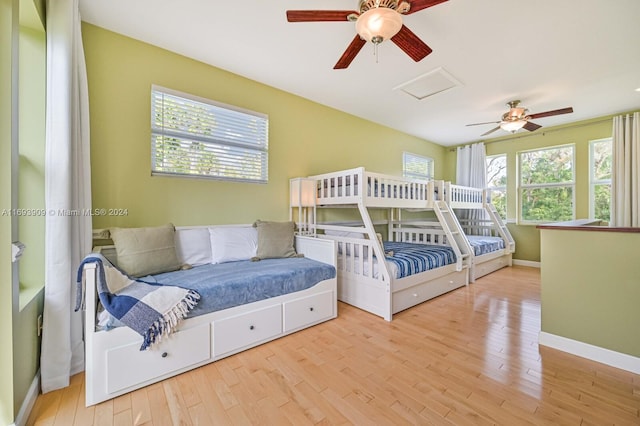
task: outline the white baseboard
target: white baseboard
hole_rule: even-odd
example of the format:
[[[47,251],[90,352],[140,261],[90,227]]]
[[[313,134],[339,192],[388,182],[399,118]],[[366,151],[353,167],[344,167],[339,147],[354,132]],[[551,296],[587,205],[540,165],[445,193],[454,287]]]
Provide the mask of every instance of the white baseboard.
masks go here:
[[[38,370],[28,390],[24,400],[14,422],[11,426],[25,426],[38,396],[40,388],[40,370]]]
[[[524,260],[514,259],[513,258],[512,263],[513,265],[522,266],[532,267],[536,268],[540,268],[540,262]]]
[[[545,332],[539,332],[539,344],[566,352],[594,361],[631,372],[635,374],[640,374],[640,358],[607,349]]]

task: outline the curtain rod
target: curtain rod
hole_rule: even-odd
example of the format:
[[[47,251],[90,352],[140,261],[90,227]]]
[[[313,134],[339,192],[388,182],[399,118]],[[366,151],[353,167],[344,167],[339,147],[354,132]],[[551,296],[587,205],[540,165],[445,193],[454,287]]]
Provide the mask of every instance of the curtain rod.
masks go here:
[[[613,120],[610,116],[599,120],[579,123],[574,124],[556,128],[552,128],[548,130],[542,132],[543,137],[546,133],[550,133],[571,128],[576,128],[588,126],[605,122]],[[484,142],[485,145],[493,144],[494,143],[511,141],[526,137],[535,136],[531,134],[519,134],[521,135],[511,137],[507,137],[503,139]],[[457,149],[457,147],[449,149],[449,152],[455,152]],[[458,147],[463,147],[469,146],[472,144],[465,144]]]

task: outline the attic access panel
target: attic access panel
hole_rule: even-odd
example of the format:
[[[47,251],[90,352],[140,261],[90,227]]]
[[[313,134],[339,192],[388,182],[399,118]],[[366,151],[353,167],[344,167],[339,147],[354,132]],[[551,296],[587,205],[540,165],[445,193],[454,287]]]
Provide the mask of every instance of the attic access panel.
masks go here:
[[[394,88],[394,90],[400,90],[417,99],[422,100],[433,95],[447,91],[456,87],[462,86],[462,83],[441,67],[439,67],[431,71],[407,82],[399,85]]]

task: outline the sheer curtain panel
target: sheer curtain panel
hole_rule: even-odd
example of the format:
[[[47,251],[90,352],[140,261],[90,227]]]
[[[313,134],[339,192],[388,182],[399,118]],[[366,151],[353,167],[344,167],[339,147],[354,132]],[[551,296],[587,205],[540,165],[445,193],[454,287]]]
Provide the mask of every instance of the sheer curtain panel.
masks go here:
[[[486,153],[484,143],[477,143],[475,144],[457,148],[456,184],[461,185],[484,189],[487,185],[486,176]]]
[[[487,187],[486,166],[486,151],[483,142],[457,148],[456,184],[483,189]],[[486,218],[484,210],[475,210],[463,209],[458,215],[460,219],[481,220]]]
[[[617,116],[613,118],[612,152],[613,156],[612,173],[612,190],[611,225],[621,227],[640,227],[640,111],[632,114]]]
[[[41,381],[43,393],[68,386],[70,376],[84,369],[84,352],[82,312],[74,312],[75,298],[75,274],[81,259],[90,252],[92,239],[92,225],[90,216],[64,214],[63,211],[77,211],[91,208],[90,178],[88,93],[86,71],[81,35],[81,25],[78,8],[78,0],[48,0],[47,5],[47,95],[46,118],[45,181],[45,205],[48,213],[45,224],[45,291],[44,314],[41,360]]]

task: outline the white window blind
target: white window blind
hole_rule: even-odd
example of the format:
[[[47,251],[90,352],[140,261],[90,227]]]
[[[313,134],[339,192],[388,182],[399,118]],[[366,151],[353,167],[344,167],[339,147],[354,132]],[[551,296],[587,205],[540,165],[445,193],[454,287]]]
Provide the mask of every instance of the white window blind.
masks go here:
[[[433,178],[433,159],[406,152],[403,152],[403,176],[409,178],[432,180]]]
[[[151,159],[153,175],[171,175],[263,183],[268,181],[268,115],[245,110],[153,85],[151,95]]]

